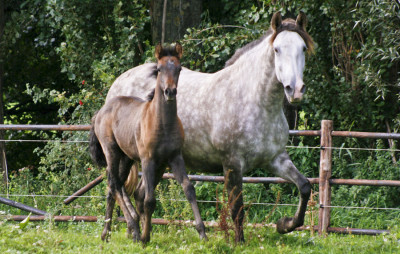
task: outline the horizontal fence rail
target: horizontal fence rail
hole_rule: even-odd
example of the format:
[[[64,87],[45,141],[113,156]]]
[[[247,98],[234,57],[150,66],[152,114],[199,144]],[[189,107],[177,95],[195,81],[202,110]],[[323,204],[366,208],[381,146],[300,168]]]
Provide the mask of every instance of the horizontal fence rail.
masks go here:
[[[43,221],[51,219],[52,221],[61,222],[96,222],[104,218],[103,217],[89,216],[52,216],[34,215],[29,216],[31,222],[32,221]],[[333,233],[347,234],[364,235],[376,235],[384,233],[389,233],[389,230],[364,229],[352,228],[328,227],[328,232]],[[174,220],[170,220],[155,218],[151,218],[152,224],[159,225],[166,225],[195,226],[195,221]],[[26,215],[14,215],[10,216],[0,216],[0,218],[15,221],[21,221],[25,220],[28,216]],[[254,227],[258,228],[263,227],[276,227],[276,224],[252,223],[254,224],[247,224],[248,227]],[[210,227],[219,227],[219,223],[214,221],[204,221],[205,226]],[[303,226],[296,228],[296,231],[310,230],[312,228],[309,226]],[[117,217],[117,222],[126,222],[125,217]],[[314,231],[318,230],[318,226],[313,226]]]
[[[321,121],[321,130],[290,130],[288,135],[295,136],[310,136],[321,137],[321,143],[320,147],[313,147],[321,150],[320,167],[320,174],[319,178],[308,178],[311,184],[319,184],[319,221],[318,226],[314,226],[321,236],[329,232],[373,235],[390,232],[386,230],[340,228],[329,227],[330,221],[330,209],[338,206],[331,206],[331,185],[353,185],[376,186],[385,186],[400,187],[400,181],[392,180],[343,179],[331,179],[332,149],[339,149],[332,146],[332,137],[366,138],[379,139],[400,139],[400,133],[381,133],[350,131],[334,131],[332,121],[326,120]],[[0,130],[37,131],[90,131],[90,125],[4,125],[0,125]],[[31,216],[30,220],[43,220],[49,215],[45,212],[38,209],[27,206],[1,197],[0,202],[23,210],[32,212],[39,215]],[[63,201],[68,204],[88,191],[98,184],[103,181],[103,176],[101,175]],[[280,184],[289,182],[281,178],[275,177],[243,177],[243,183],[271,183]],[[55,221],[98,221],[97,217],[93,216],[53,216]],[[189,180],[197,181],[224,182],[224,176],[189,175]],[[188,222],[178,221],[173,222],[160,219],[154,219],[154,224],[168,224],[173,223],[182,225]],[[23,220],[27,216],[6,216],[11,220]],[[174,178],[173,174],[167,173],[163,175],[163,179],[170,179]],[[380,149],[394,152],[399,150],[389,149]],[[300,227],[299,230],[310,229],[310,227]],[[207,222],[207,225],[212,226],[216,222]],[[118,218],[119,221],[124,221],[124,218]],[[5,140],[0,140],[0,142],[8,142]],[[32,139],[31,142],[36,142]]]
[[[90,125],[10,125],[0,124],[0,130],[25,130],[40,131],[44,130],[49,131],[89,131],[90,129]]]

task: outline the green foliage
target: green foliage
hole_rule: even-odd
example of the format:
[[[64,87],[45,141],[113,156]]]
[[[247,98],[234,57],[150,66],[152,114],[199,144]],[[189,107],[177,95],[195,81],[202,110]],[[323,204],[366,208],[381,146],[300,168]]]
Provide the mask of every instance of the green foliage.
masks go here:
[[[186,201],[186,198],[182,190],[182,188],[174,179],[169,179],[166,183],[162,183],[157,186],[157,196],[159,199],[160,204],[164,213],[163,213],[162,217],[167,220],[193,220],[194,218],[191,208],[190,203]],[[157,217],[157,213],[153,215]]]

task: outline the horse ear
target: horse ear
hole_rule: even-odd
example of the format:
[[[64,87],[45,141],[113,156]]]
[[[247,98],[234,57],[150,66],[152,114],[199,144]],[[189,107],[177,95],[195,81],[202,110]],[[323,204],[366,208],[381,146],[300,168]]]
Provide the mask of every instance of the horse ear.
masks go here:
[[[162,47],[161,43],[158,43],[155,48],[155,57],[158,59],[160,59],[162,56],[161,57]]]
[[[175,45],[175,50],[177,54],[179,59],[182,57],[183,51],[182,45],[178,42],[176,42]]]
[[[307,21],[308,23],[306,15],[302,12],[301,11],[297,17],[296,21],[296,25],[300,27],[305,31],[306,31]]]
[[[273,16],[271,20],[271,28],[272,28],[275,33],[280,26],[281,26],[282,22],[282,17],[280,13],[281,12],[276,12]]]

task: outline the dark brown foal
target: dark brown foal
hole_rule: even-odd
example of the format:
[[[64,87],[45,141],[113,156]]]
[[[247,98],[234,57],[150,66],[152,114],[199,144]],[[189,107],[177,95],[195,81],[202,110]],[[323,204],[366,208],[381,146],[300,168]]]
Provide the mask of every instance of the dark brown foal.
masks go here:
[[[177,85],[181,67],[179,59],[182,55],[182,46],[178,43],[173,47],[163,48],[160,44],[156,46],[155,55],[158,61],[157,66],[157,83],[154,91],[149,97],[149,101],[144,101],[135,97],[120,96],[108,101],[92,119],[92,125],[90,147],[92,158],[96,161],[104,164],[104,155],[107,166],[108,185],[109,189],[107,197],[106,222],[101,239],[106,240],[110,228],[113,208],[116,200],[122,209],[127,222],[128,230],[132,235],[134,241],[141,240],[144,244],[150,240],[151,222],[151,217],[155,209],[156,203],[154,191],[168,165],[171,169],[176,179],[182,186],[186,196],[191,205],[196,222],[196,227],[202,239],[206,239],[205,228],[198,209],[194,188],[188,178],[181,150],[184,138],[183,127],[177,115],[177,105],[176,101]],[[139,160],[141,163],[143,175],[134,193],[136,204],[136,210],[133,206],[129,198],[126,185],[128,181],[130,172],[134,183],[137,183],[137,169]],[[142,234],[140,238],[139,217],[142,224]]]

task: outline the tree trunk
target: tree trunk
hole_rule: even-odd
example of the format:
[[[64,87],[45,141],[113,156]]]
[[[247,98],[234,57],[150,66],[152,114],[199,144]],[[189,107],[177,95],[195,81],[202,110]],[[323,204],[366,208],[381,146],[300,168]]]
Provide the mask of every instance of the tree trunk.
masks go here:
[[[5,24],[5,11],[4,13],[5,6],[5,2],[4,0],[0,0],[0,124],[4,124],[3,97],[3,90],[4,82],[3,84],[4,78],[4,49],[2,46]],[[8,177],[6,173],[6,169],[5,148],[5,143],[1,141],[0,142],[0,157],[1,165],[0,177],[2,174],[5,185],[8,179]],[[0,131],[0,140],[4,140],[4,131]]]
[[[202,4],[201,0],[151,0],[150,9],[152,32],[152,36],[153,44],[160,42],[163,31],[163,17],[164,3],[166,1],[165,24],[164,36],[165,34],[164,42],[173,42],[182,39],[185,33],[187,28],[192,27],[199,25],[201,20]]]

